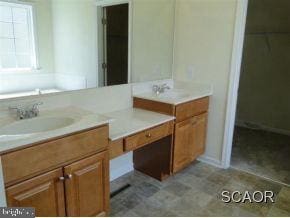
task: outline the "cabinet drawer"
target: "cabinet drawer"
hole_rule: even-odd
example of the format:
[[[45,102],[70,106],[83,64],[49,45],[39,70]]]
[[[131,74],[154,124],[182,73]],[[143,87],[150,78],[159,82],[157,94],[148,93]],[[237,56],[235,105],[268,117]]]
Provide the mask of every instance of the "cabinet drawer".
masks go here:
[[[69,136],[50,141],[24,149],[2,155],[1,157],[3,169],[4,179],[6,186],[13,182],[28,178],[42,172],[75,160],[77,160],[88,155],[104,149],[108,146],[108,125],[94,129],[79,133]]]
[[[123,141],[125,141],[124,146],[124,150],[127,151],[133,150],[157,140],[167,136],[173,133],[173,121],[171,121],[156,127],[144,131],[128,137]]]
[[[193,101],[187,102],[176,106],[176,122],[179,122],[191,117],[195,116],[208,111],[209,103],[209,97],[205,97],[205,98],[198,99]]]

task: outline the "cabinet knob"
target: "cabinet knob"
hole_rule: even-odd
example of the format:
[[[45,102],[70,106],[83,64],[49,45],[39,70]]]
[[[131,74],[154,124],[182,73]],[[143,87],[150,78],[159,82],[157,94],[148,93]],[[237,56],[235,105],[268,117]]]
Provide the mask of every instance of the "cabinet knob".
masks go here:
[[[67,174],[65,179],[72,179],[72,174],[68,174],[68,176]]]
[[[151,136],[151,134],[149,133],[145,135],[147,136],[145,137],[150,138]]]
[[[59,178],[60,181],[64,181],[65,179],[66,178],[62,176],[60,177]]]

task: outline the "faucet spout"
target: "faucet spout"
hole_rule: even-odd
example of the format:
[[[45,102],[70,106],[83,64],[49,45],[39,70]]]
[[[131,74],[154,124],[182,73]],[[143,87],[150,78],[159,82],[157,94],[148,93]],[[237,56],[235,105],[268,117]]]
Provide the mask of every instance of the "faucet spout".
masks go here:
[[[170,89],[170,87],[165,83],[166,84],[157,85],[153,85],[153,92],[157,95],[161,94],[159,93],[164,93],[166,89]]]
[[[25,106],[21,106],[11,107],[10,105],[9,109],[12,110],[16,110],[16,115],[17,119],[21,120],[23,119],[27,119],[31,118],[36,117],[38,116],[40,111],[39,110],[39,106],[43,104],[43,102],[38,102]]]

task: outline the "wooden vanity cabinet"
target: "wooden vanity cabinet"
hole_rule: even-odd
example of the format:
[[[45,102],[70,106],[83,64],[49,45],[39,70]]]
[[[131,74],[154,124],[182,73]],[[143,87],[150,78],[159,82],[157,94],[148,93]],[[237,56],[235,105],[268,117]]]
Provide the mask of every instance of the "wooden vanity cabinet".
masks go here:
[[[206,97],[175,105],[139,98],[134,98],[134,107],[153,111],[169,115],[172,115],[176,117],[174,128],[174,142],[172,156],[173,159],[172,164],[172,172],[175,173],[189,165],[193,161],[200,155],[204,153],[205,149],[205,144],[207,128],[207,122],[209,101],[209,97]]]
[[[1,156],[4,174],[4,179],[6,186],[7,205],[11,207],[34,207],[36,212],[36,216],[50,216],[54,217],[59,216],[104,216],[108,215],[109,209],[109,162],[108,139],[108,127],[104,126],[93,130],[86,131],[31,147],[5,154]],[[26,169],[32,164],[28,155],[25,161],[30,164],[25,164],[23,157],[20,162],[24,165],[19,166],[17,161],[12,157],[21,157],[29,154],[28,151],[35,151],[31,155],[35,154],[42,158],[48,168],[37,168],[39,174],[34,176],[36,168]],[[68,144],[62,142],[67,142],[68,138],[76,140],[71,141],[71,145],[77,147],[77,143],[82,150],[81,155],[87,153],[87,155],[78,157],[71,155],[74,151],[67,155],[66,150]],[[13,175],[6,170],[13,170],[14,167],[21,167],[24,173],[17,174],[13,173]],[[61,147],[57,148],[64,153],[59,153],[56,150],[49,150],[46,146],[57,149],[53,146],[54,142]],[[51,155],[58,153],[57,157],[51,159]],[[62,156],[65,162],[58,163]],[[93,146],[96,149],[91,154]],[[16,172],[20,171],[17,168]]]

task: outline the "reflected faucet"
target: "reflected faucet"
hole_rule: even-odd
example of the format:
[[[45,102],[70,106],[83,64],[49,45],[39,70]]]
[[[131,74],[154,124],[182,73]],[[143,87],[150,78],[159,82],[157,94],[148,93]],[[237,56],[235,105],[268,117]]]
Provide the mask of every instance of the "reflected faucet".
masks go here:
[[[166,89],[170,89],[170,87],[165,83],[166,84],[157,85],[153,85],[153,92],[157,95],[161,94],[159,93],[164,93]]]
[[[14,107],[10,106],[9,109],[12,110],[16,110],[16,113],[17,119],[21,120],[23,119],[27,119],[31,118],[36,117],[38,116],[40,111],[39,110],[39,106],[43,104],[43,102],[39,102],[31,104],[24,106],[18,106]]]

